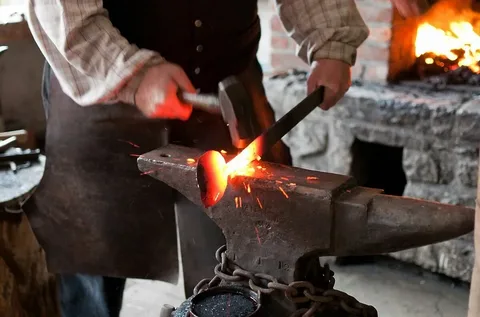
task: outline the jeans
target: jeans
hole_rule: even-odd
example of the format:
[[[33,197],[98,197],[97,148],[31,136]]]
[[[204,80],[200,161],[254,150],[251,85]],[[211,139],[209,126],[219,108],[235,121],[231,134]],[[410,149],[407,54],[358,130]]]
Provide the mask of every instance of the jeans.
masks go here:
[[[76,274],[72,275],[63,274],[58,276],[60,304],[62,313],[62,317],[118,317],[121,309],[124,289],[126,280],[122,278],[113,278],[107,277]]]

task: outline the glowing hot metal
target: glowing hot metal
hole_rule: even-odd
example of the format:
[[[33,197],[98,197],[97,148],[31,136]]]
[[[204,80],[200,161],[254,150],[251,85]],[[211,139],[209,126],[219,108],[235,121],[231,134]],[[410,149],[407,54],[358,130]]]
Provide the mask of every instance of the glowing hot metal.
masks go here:
[[[260,160],[263,155],[284,136],[290,131],[303,119],[321,104],[324,98],[324,87],[320,86],[317,90],[312,93],[303,100],[251,143],[239,154],[227,163],[219,152],[213,151],[209,151],[202,155],[198,161],[197,180],[201,193],[202,201],[205,207],[210,207],[216,204],[222,197],[228,182],[228,178],[237,175],[248,175],[250,172],[254,174],[254,169],[250,170],[249,164],[253,161]]]

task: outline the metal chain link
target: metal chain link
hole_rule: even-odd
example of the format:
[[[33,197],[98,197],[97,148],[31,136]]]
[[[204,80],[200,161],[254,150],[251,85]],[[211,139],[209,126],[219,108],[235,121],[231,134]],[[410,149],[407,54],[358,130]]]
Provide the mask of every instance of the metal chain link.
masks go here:
[[[334,307],[342,309],[353,317],[377,317],[377,311],[372,307],[361,303],[353,297],[343,292],[333,289],[334,283],[333,273],[327,264],[323,267],[328,289],[323,289],[316,287],[311,283],[307,281],[295,281],[287,285],[279,282],[276,278],[270,275],[262,273],[253,273],[242,269],[228,259],[225,252],[227,246],[222,246],[216,252],[215,256],[218,262],[214,269],[215,276],[211,279],[203,279],[194,287],[194,295],[213,287],[217,286],[223,281],[235,283],[243,282],[248,284],[251,290],[265,294],[271,294],[276,291],[283,292],[286,298],[294,304],[303,304],[310,303],[310,308],[302,308],[293,313],[290,317],[313,317],[317,312],[321,312],[327,307]]]

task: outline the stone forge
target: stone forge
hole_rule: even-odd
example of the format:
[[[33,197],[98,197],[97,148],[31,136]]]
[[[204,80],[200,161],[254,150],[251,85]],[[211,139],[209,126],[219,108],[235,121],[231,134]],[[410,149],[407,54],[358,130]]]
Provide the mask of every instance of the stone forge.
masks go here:
[[[480,33],[478,4],[472,0],[428,0],[429,9],[419,18],[404,19],[388,0],[356,0],[357,7],[370,29],[370,36],[359,49],[353,73],[354,85],[335,108],[327,112],[316,110],[284,138],[292,153],[294,165],[303,168],[354,176],[361,186],[384,188],[386,194],[406,196],[473,207],[476,198],[478,147],[480,139],[480,90],[476,81],[480,76],[478,49],[480,37],[475,35],[465,42],[464,31]],[[470,282],[474,260],[473,236],[470,234],[450,241],[392,254],[396,258],[417,264],[429,270]],[[278,119],[306,95],[306,73],[299,70],[304,68],[290,63],[297,70],[275,76],[265,81],[267,94]],[[275,18],[272,22],[272,36],[281,36]],[[294,53],[291,45],[284,49],[283,54]],[[473,61],[466,62],[464,58],[470,56]]]
[[[354,176],[360,185],[385,189],[386,194],[400,195],[474,207],[476,193],[478,150],[480,139],[480,96],[470,93],[451,92],[447,91],[435,92],[420,88],[355,82],[351,89],[335,108],[327,112],[317,109],[283,139],[291,149],[294,165],[302,168]],[[474,260],[472,234],[449,241],[392,254],[396,258],[415,263],[433,271],[466,281],[470,280]],[[269,99],[279,118],[306,95],[305,87],[306,73],[292,72],[267,79],[265,85]]]

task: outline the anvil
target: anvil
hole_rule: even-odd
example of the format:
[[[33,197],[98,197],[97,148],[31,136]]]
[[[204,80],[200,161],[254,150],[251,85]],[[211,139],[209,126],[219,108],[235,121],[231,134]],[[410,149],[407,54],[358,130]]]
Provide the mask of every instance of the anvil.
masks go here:
[[[286,284],[299,279],[299,272],[305,272],[307,260],[313,257],[383,254],[440,242],[465,234],[473,230],[474,220],[474,209],[411,198],[384,195],[381,190],[357,186],[352,177],[285,166],[260,161],[252,163],[248,175],[238,175],[231,179],[222,198],[212,207],[204,209],[196,179],[196,161],[204,152],[200,150],[172,145],[164,147],[145,154],[138,158],[139,169],[175,189],[201,208],[223,231],[227,244],[227,257],[246,270],[271,274]]]

